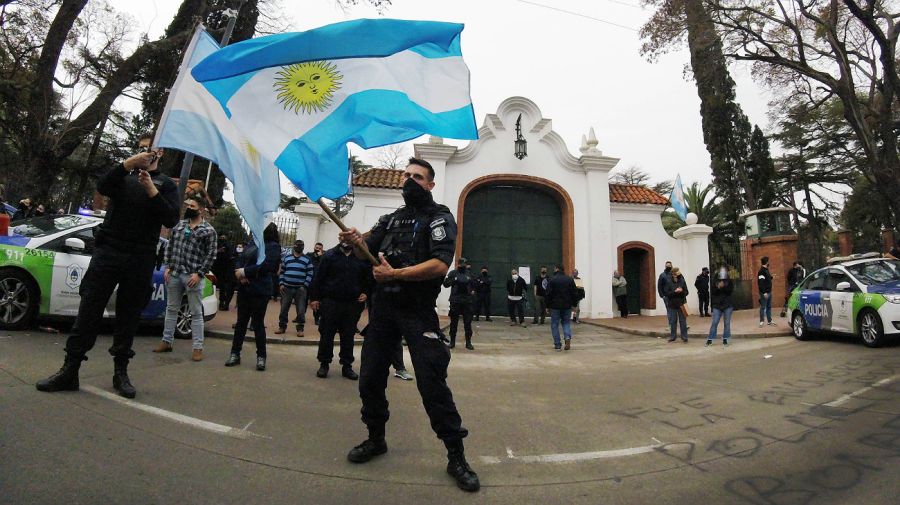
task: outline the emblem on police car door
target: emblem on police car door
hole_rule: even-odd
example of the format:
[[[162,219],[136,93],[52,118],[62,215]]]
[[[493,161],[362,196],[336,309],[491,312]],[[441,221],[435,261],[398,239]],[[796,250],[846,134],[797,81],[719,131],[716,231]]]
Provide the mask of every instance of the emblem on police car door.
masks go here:
[[[443,226],[439,226],[432,229],[431,236],[432,240],[439,241],[443,240],[446,236],[446,232]]]
[[[66,285],[72,289],[77,289],[80,285],[82,278],[84,270],[80,265],[72,264],[67,268],[67,272],[65,281]]]

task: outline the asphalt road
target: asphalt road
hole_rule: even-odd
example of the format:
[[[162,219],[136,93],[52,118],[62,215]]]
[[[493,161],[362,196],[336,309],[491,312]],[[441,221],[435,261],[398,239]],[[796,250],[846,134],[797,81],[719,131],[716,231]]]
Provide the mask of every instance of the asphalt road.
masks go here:
[[[38,333],[0,332],[0,504],[330,504],[555,503],[616,504],[896,504],[900,495],[900,345],[874,350],[838,337],[799,343],[790,338],[735,340],[731,346],[704,348],[702,339],[682,344],[579,325],[571,352],[553,352],[546,325],[513,330],[497,321],[479,324],[475,351],[454,350],[449,380],[469,434],[466,456],[481,477],[483,489],[473,496],[458,490],[445,472],[444,449],[430,429],[414,384],[391,378],[388,393],[392,408],[387,454],[363,466],[346,462],[345,453],[365,437],[355,383],[340,377],[336,362],[328,379],[316,379],[315,347],[269,346],[269,370],[254,371],[252,342],[244,350],[245,364],[231,370],[222,366],[230,348],[227,341],[207,339],[204,362],[191,363],[189,341],[178,341],[172,354],[152,355],[155,337],[138,337],[130,374],[139,394],[132,403],[111,395],[110,339],[103,336],[82,369],[82,392],[49,394],[37,392],[32,383],[59,369],[65,337]]]

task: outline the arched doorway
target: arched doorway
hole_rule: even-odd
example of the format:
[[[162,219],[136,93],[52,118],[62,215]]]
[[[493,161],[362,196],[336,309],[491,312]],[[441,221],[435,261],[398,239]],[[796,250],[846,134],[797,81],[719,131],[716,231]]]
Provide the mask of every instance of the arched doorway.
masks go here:
[[[628,291],[628,310],[630,314],[640,314],[641,309],[656,309],[656,287],[654,279],[655,251],[653,247],[643,242],[634,241],[620,245],[617,249],[618,269],[626,278]]]
[[[530,281],[538,274],[540,266],[561,263],[570,271],[574,262],[571,257],[573,248],[571,241],[572,215],[571,201],[560,187],[553,188],[554,183],[536,178],[525,178],[521,176],[489,176],[472,182],[461,194],[458,216],[459,230],[456,255],[466,257],[476,270],[487,264],[493,278],[491,312],[496,315],[506,315],[506,284],[511,268],[530,267]],[[530,305],[534,301],[529,297]]]

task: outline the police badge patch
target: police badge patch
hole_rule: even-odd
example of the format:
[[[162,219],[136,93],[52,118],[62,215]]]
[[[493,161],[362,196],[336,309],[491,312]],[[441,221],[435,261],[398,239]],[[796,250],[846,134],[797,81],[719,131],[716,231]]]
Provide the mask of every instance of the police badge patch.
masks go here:
[[[446,232],[444,226],[440,226],[432,229],[431,234],[432,240],[436,241],[440,241],[446,238]]]

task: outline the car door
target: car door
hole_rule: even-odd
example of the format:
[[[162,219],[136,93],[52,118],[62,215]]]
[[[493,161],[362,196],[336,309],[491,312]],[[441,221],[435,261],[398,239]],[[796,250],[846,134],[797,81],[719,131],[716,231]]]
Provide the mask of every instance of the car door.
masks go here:
[[[79,291],[85,272],[87,271],[94,248],[94,225],[66,233],[41,246],[41,249],[55,252],[51,284],[49,293],[44,293],[49,299],[49,315],[76,317],[80,301]],[[70,238],[77,238],[84,242],[85,248],[79,251],[66,247],[64,242]]]
[[[854,329],[853,312],[853,301],[855,294],[860,291],[856,283],[842,270],[836,268],[832,268],[827,271],[825,286],[831,313],[831,330],[844,333],[853,333]],[[850,286],[849,290],[839,291],[836,287],[843,282],[847,282]]]
[[[830,329],[830,317],[827,317],[827,308],[823,302],[823,289],[825,285],[827,274],[826,270],[820,270],[812,274],[804,283],[801,289],[799,306],[808,327],[814,330],[825,330]]]

